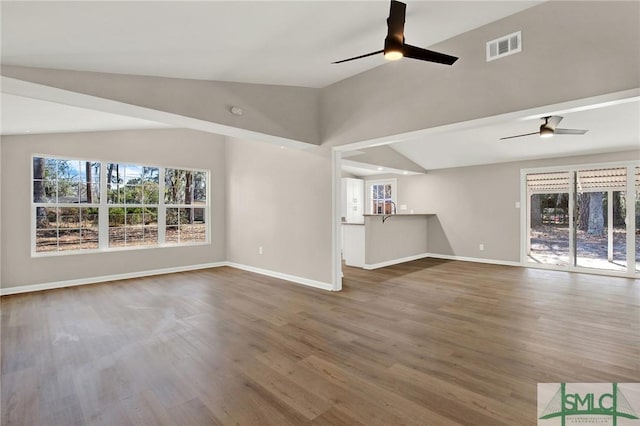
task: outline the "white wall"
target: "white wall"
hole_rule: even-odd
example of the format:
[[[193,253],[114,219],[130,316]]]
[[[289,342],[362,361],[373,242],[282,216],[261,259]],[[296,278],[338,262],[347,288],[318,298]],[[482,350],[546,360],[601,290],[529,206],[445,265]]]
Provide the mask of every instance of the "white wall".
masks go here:
[[[520,201],[520,169],[529,168],[579,164],[588,164],[635,160],[640,160],[640,151],[629,152],[506,163],[437,170],[433,170],[424,175],[412,176],[397,176],[398,182],[397,196],[398,204],[406,204],[408,211],[412,209],[417,213],[433,213],[437,216],[428,218],[428,249],[429,253],[503,261],[520,262],[520,210],[515,207],[515,203]],[[485,251],[479,251],[479,243],[485,244]]]
[[[1,242],[2,288],[48,283],[160,269],[211,263],[226,260],[225,159],[224,137],[189,130],[171,129],[167,130],[151,130],[12,136],[1,137],[1,187],[2,195],[1,218],[2,238]],[[32,258],[30,254],[31,154],[43,154],[102,160],[124,161],[152,165],[211,169],[211,244],[186,247],[129,250],[100,253]]]
[[[332,220],[331,159],[326,151],[316,148],[307,150],[285,149],[270,144],[229,138],[227,142],[227,192],[228,261],[236,263],[305,278],[329,284],[332,280]],[[263,255],[258,254],[259,246],[263,246]]]

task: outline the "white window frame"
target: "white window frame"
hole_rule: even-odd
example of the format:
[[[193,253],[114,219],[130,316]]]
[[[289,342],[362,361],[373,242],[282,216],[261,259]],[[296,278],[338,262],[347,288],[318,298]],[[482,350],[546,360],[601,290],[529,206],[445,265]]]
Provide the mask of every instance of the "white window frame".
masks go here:
[[[397,179],[392,178],[390,179],[386,179],[370,180],[366,181],[366,214],[379,214],[373,212],[373,206],[372,187],[375,185],[382,185],[391,184],[391,199],[397,207]]]
[[[29,196],[31,209],[30,222],[30,245],[31,257],[43,257],[90,254],[108,252],[165,248],[173,248],[211,244],[211,170],[176,166],[167,166],[145,163],[144,165],[134,161],[88,159],[71,156],[33,153],[30,157],[30,192]],[[119,247],[109,247],[109,208],[127,206],[123,204],[108,204],[107,199],[107,163],[127,164],[148,167],[159,168],[158,204],[135,204],[135,207],[142,207],[157,208],[158,222],[158,243],[153,245],[138,245]],[[49,203],[37,203],[33,202],[34,186],[34,180],[33,159],[38,157],[58,160],[81,161],[88,161],[100,163],[100,203],[89,204]],[[98,221],[99,243],[97,249],[81,249],[60,251],[36,252],[37,218],[37,208],[43,205],[52,208],[67,207],[98,208]],[[166,204],[164,199],[165,185],[165,169],[175,169],[206,173],[206,203],[202,205],[179,205]],[[205,241],[172,243],[166,243],[166,207],[204,208],[205,226]]]

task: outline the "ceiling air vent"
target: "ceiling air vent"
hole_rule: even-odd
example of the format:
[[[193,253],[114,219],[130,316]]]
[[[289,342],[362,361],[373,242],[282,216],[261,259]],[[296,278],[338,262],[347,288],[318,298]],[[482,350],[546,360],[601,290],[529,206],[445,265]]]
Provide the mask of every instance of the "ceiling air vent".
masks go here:
[[[486,43],[486,57],[487,61],[490,61],[522,51],[522,33],[520,31],[490,41]]]

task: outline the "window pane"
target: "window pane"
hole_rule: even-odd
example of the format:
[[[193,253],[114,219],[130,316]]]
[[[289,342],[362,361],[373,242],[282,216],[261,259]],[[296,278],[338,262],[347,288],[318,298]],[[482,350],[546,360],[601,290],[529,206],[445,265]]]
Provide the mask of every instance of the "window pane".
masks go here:
[[[99,192],[100,188],[99,184],[81,183],[80,186],[80,203],[96,204],[100,204],[100,196]]]
[[[179,221],[179,217],[178,215],[179,209],[177,208],[167,208],[166,211],[166,224],[169,225],[178,225]]]
[[[179,228],[176,226],[168,226],[166,227],[165,236],[165,242],[169,244],[174,244],[179,242]]]
[[[193,242],[206,242],[206,235],[205,212],[205,208],[195,208],[191,210],[195,213],[193,215],[194,219],[193,224],[191,229],[192,237],[191,237]]]
[[[58,250],[63,251],[73,250],[77,250],[81,248],[81,238],[80,229],[74,229],[60,228],[58,232]]]
[[[109,208],[109,227],[124,226],[125,222],[125,208]]]
[[[148,208],[143,210],[143,221],[144,225],[157,225],[157,208]]]
[[[99,216],[98,213],[98,208],[81,208],[80,211],[81,219],[81,223],[82,227],[98,227]]]
[[[142,204],[142,185],[126,185],[124,188],[124,202],[127,204]]]
[[[109,228],[109,247],[125,247],[125,230],[124,226],[120,226],[113,228]]]
[[[50,229],[48,230],[40,230],[36,231],[36,252],[47,252],[56,251],[57,249],[58,233],[57,229]]]
[[[142,209],[126,209],[126,222],[125,220],[126,225],[141,225],[143,216]]]
[[[70,180],[58,180],[58,203],[79,203],[79,193],[80,185],[78,182]]]
[[[81,228],[81,248],[86,249],[98,249],[98,227],[94,228]]]
[[[109,198],[110,202],[116,203],[119,201],[113,201],[112,196],[111,190],[117,190],[119,184],[124,183],[124,170],[120,170],[120,165],[116,163],[107,163],[107,174],[106,179],[109,192]]]
[[[123,183],[130,185],[142,184],[143,167],[141,166],[130,164],[125,165],[120,165],[121,168],[124,168],[124,178]]]
[[[61,208],[59,211],[59,228],[72,228],[76,229],[80,228],[80,208]]]
[[[79,181],[83,183],[100,183],[100,162],[80,161],[79,164]]]
[[[34,180],[33,185],[33,201],[37,203],[55,203],[57,194],[56,193],[56,181],[38,180]]]
[[[159,187],[158,183],[148,182],[144,184],[142,191],[143,192],[142,197],[142,202],[145,204],[159,204]]]
[[[184,170],[172,169],[167,169],[165,173],[165,203],[170,204],[184,204],[185,202],[186,173]]]
[[[206,204],[206,172],[195,172],[194,177],[194,203],[202,204]]]
[[[124,204],[124,185],[114,184],[107,184],[107,202],[110,204]]]
[[[158,227],[156,226],[145,226],[143,232],[144,230],[144,237],[143,235],[144,244],[147,245],[157,245],[158,243]]]
[[[58,224],[58,208],[42,207],[36,207],[36,229],[48,229],[57,228]]]

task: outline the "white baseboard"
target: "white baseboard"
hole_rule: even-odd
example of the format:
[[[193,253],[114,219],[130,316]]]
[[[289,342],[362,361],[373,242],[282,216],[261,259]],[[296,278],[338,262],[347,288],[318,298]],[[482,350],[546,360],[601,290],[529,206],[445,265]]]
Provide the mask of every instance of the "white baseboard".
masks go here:
[[[363,269],[367,270],[371,270],[389,266],[420,259],[432,256],[428,253],[422,253],[420,254],[402,258],[395,259],[383,262],[372,264],[364,264]]]
[[[103,282],[158,275],[218,267],[227,266],[308,286],[329,291],[336,291],[332,284],[279,272],[231,262],[224,261],[218,262],[160,269],[87,278],[30,285],[0,288],[0,296],[60,288],[99,283]],[[504,261],[429,253],[423,253],[416,255],[373,264],[365,264],[362,269],[371,270],[428,257],[432,258],[514,266],[523,266],[518,262]]]
[[[274,271],[264,269],[232,262],[226,262],[226,265],[235,268],[247,271],[288,281],[304,285],[329,291],[336,291],[332,284],[301,277]]]
[[[225,266],[228,262],[215,262],[213,263],[201,264],[176,267],[144,271],[103,276],[78,279],[38,284],[22,286],[10,287],[0,289],[0,296],[30,292],[60,288],[100,283],[103,282],[150,276],[181,272]]]
[[[166,274],[227,266],[296,283],[321,289],[331,291],[335,291],[331,284],[291,275],[226,261],[218,262],[160,269],[95,277],[94,277],[38,284],[32,285],[9,287],[0,289],[0,296],[23,293],[68,287],[99,283],[104,282]]]
[[[447,260],[451,260],[471,262],[491,264],[499,265],[512,266],[522,266],[521,262],[499,260],[480,258],[469,257],[450,255],[429,253],[426,257]]]

